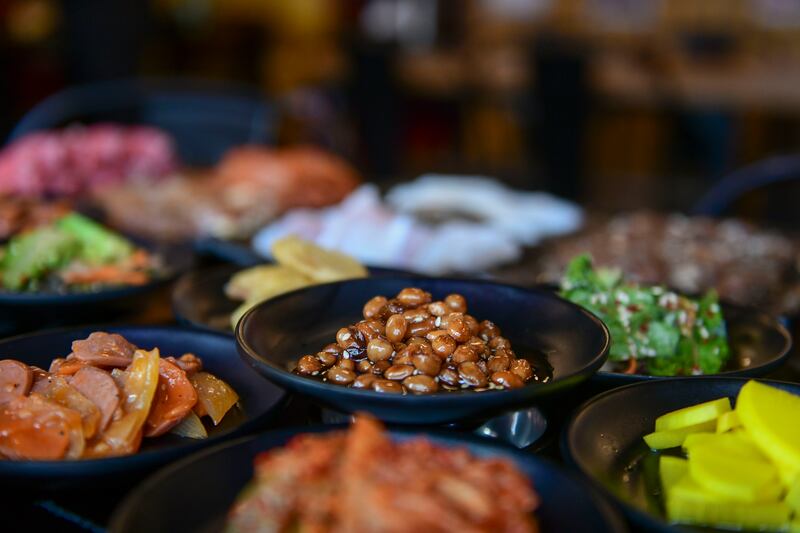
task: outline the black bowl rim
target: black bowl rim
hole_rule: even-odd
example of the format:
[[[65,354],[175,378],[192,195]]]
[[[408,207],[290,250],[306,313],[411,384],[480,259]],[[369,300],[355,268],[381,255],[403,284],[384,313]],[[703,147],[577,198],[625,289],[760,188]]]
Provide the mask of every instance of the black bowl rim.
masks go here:
[[[686,385],[696,386],[704,381],[711,382],[734,384],[744,384],[754,378],[737,376],[729,377],[707,376],[698,376],[672,379],[673,380],[639,381],[602,392],[584,402],[570,416],[561,433],[560,444],[561,455],[565,464],[576,471],[607,499],[619,506],[628,517],[640,524],[647,524],[649,528],[665,531],[675,531],[676,526],[638,508],[621,499],[582,467],[573,451],[573,433],[576,429],[578,418],[589,410],[593,405],[611,396],[622,393],[630,389],[642,387],[649,387],[656,383],[678,387]],[[779,384],[800,390],[800,384],[781,380],[763,379],[757,381],[769,384]]]
[[[269,378],[277,380],[280,385],[285,385],[296,390],[312,390],[318,393],[330,392],[340,397],[358,400],[368,399],[383,405],[394,404],[402,402],[418,406],[446,405],[461,401],[465,398],[480,398],[491,399],[502,397],[511,401],[543,395],[560,389],[565,385],[594,374],[606,361],[610,344],[610,334],[605,324],[589,311],[578,305],[550,292],[487,280],[449,278],[388,276],[379,279],[385,281],[396,281],[401,280],[464,283],[505,288],[526,293],[532,293],[545,298],[558,300],[590,319],[602,331],[604,338],[603,346],[588,364],[571,373],[548,382],[531,384],[515,389],[492,391],[482,391],[478,395],[471,391],[453,391],[416,395],[412,394],[396,395],[343,387],[304,377],[295,375],[257,354],[254,349],[244,341],[244,326],[261,307],[278,304],[284,299],[306,290],[348,283],[359,283],[376,278],[363,278],[316,285],[289,292],[258,304],[246,312],[238,322],[235,331],[235,337],[240,353],[244,359],[258,370],[266,372]]]
[[[169,283],[177,277],[178,272],[173,272],[160,277],[155,277],[145,284],[137,285],[116,286],[95,291],[75,292],[24,292],[0,291],[0,305],[15,306],[26,306],[30,307],[42,305],[87,304],[119,299],[148,292]]]
[[[407,437],[422,436],[445,439],[452,447],[469,444],[493,451],[518,463],[526,463],[537,462],[557,475],[567,479],[585,491],[600,515],[604,517],[609,530],[622,533],[628,531],[627,524],[610,501],[579,475],[550,459],[520,450],[491,438],[468,434],[458,434],[441,430],[429,430],[411,427],[403,428],[389,425],[386,429],[392,437],[401,436]],[[149,476],[126,495],[120,503],[114,508],[108,530],[111,533],[123,531],[128,517],[136,513],[136,504],[163,481],[175,473],[216,453],[260,439],[270,437],[277,439],[288,438],[309,433],[325,433],[346,429],[349,424],[317,424],[313,425],[270,430],[232,440],[225,441],[201,450],[165,466]],[[261,451],[270,451],[273,447]]]
[[[72,471],[76,471],[103,465],[113,469],[124,467],[127,462],[149,459],[153,459],[166,452],[184,448],[184,446],[173,446],[168,448],[147,450],[131,455],[88,459],[43,461],[17,461],[0,459],[0,470],[7,469],[38,471],[57,468]],[[80,331],[94,327],[98,327],[116,331],[123,330],[153,330],[169,332],[176,331],[204,336],[212,336],[229,342],[231,337],[211,332],[199,332],[185,327],[165,325],[109,324],[107,325],[90,325],[52,328],[30,333],[26,333],[5,338],[0,341],[0,349],[4,344],[39,337],[63,334],[73,331]],[[212,447],[255,429],[272,416],[272,409],[247,420],[227,433],[195,442],[187,442],[185,448],[190,451],[197,446],[206,447]],[[276,408],[286,401],[288,392],[278,387],[280,395],[276,402]]]

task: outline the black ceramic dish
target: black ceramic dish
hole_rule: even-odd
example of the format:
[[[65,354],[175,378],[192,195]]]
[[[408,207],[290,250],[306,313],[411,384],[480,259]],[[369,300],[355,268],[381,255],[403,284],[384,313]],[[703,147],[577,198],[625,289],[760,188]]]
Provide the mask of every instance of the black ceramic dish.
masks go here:
[[[746,376],[755,377],[763,376],[775,370],[786,362],[792,345],[792,337],[781,319],[777,319],[755,308],[723,302],[721,305],[728,332],[731,357],[722,372],[713,375],[724,377]],[[598,391],[642,381],[660,379],[676,379],[671,377],[601,371],[591,378],[591,383]],[[538,286],[543,290],[558,292],[559,287],[550,283]],[[685,376],[694,378],[703,376]]]
[[[46,309],[55,309],[61,312],[67,308],[80,308],[97,304],[105,304],[112,301],[129,299],[149,292],[173,280],[181,273],[189,269],[194,259],[191,249],[181,246],[161,246],[155,247],[145,246],[150,252],[159,256],[162,264],[154,273],[151,280],[147,284],[132,286],[112,286],[95,290],[54,292],[55,291],[17,292],[0,290],[0,309],[13,308],[17,311],[24,311],[32,307],[37,314]]]
[[[230,322],[230,316],[241,303],[225,296],[224,287],[232,275],[244,268],[240,266],[227,264],[186,273],[178,279],[173,289],[172,296],[172,306],[173,312],[178,322],[184,325],[203,330],[217,332],[232,335],[233,331]]]
[[[259,453],[282,445],[299,433],[329,431],[338,427],[325,426],[266,433],[258,437],[231,442],[194,455],[155,474],[131,493],[115,511],[109,530],[114,533],[122,533],[146,531],[197,532],[222,531],[226,514],[237,495],[253,476],[253,459]],[[604,532],[625,531],[624,524],[606,502],[595,493],[550,463],[533,455],[512,450],[485,439],[436,433],[427,435],[433,442],[447,446],[465,446],[478,456],[500,456],[513,460],[524,473],[530,477],[542,500],[537,514],[542,532]],[[415,434],[407,431],[390,431],[394,439],[405,439]]]
[[[141,348],[158,347],[163,355],[180,355],[187,352],[194,353],[202,359],[205,368],[231,385],[240,397],[240,406],[228,413],[219,426],[210,429],[208,440],[195,440],[169,435],[144,440],[140,453],[124,457],[69,461],[22,461],[0,460],[0,477],[9,484],[13,482],[33,488],[54,489],[78,484],[110,482],[119,483],[123,478],[140,477],[159,466],[206,446],[263,428],[274,411],[281,406],[285,393],[279,388],[265,381],[240,360],[236,352],[235,344],[229,337],[171,327],[133,326],[129,327],[91,327],[57,330],[11,338],[0,343],[0,359],[12,358],[47,369],[53,358],[69,354],[72,340],[86,338],[91,332],[100,330],[118,333]]]
[[[110,301],[125,300],[150,292],[172,280],[174,276],[156,277],[147,283],[142,285],[116,286],[93,291],[53,292],[48,291],[38,292],[22,292],[0,291],[0,306],[32,309],[36,310],[46,308],[57,308],[61,310],[72,307],[79,308],[89,305],[102,304]]]
[[[562,441],[562,453],[566,460],[579,470],[607,495],[619,502],[626,514],[633,523],[647,531],[675,531],[674,526],[667,525],[659,493],[658,454],[649,450],[641,438],[654,430],[655,419],[664,413],[706,401],[727,396],[734,402],[740,388],[748,381],[744,378],[701,377],[692,379],[676,379],[637,383],[606,392],[593,398],[578,410],[565,430]],[[766,381],[764,382],[800,395],[800,385],[782,382]]]
[[[775,318],[753,308],[723,303],[722,309],[726,322],[731,356],[723,371],[712,376],[728,377],[743,376],[757,377],[766,375],[786,362],[792,345],[792,338],[787,329]],[[592,379],[592,384],[606,389],[642,381],[665,379],[661,376],[607,372],[601,370]],[[693,379],[705,376],[685,376]],[[671,376],[666,379],[677,379]]]
[[[230,316],[242,302],[228,298],[225,293],[224,287],[233,275],[247,267],[232,265],[221,265],[205,269],[186,273],[176,282],[172,295],[172,306],[174,315],[180,323],[194,328],[233,335],[233,330],[230,323]],[[369,267],[370,277],[381,277],[411,274],[395,270],[376,267]]]
[[[48,291],[32,292],[13,292],[0,290],[0,337],[23,332],[40,330],[44,327],[63,327],[90,323],[115,321],[131,315],[131,311],[145,306],[153,294],[166,288],[179,274],[189,269],[194,260],[194,252],[186,246],[164,246],[154,247],[146,246],[150,250],[159,254],[162,259],[163,265],[150,281],[144,285],[109,287],[91,291],[59,292]]]
[[[409,424],[440,424],[471,420],[533,404],[540,398],[565,391],[591,376],[605,361],[609,343],[608,332],[604,325],[592,315],[575,305],[546,292],[483,281],[421,278],[373,278],[319,285],[292,292],[261,303],[246,313],[237,325],[236,336],[241,356],[267,378],[286,388],[308,396],[343,412],[367,411],[386,421]],[[375,295],[393,295],[409,285],[419,287],[441,298],[451,293],[460,293],[467,299],[469,310],[478,320],[488,319],[496,323],[519,355],[533,358],[534,366],[552,365],[552,377],[547,383],[531,383],[518,389],[477,392],[443,392],[426,395],[393,395],[338,386],[293,374],[290,370],[301,355],[316,352],[334,339],[337,329],[360,320],[363,304]]]

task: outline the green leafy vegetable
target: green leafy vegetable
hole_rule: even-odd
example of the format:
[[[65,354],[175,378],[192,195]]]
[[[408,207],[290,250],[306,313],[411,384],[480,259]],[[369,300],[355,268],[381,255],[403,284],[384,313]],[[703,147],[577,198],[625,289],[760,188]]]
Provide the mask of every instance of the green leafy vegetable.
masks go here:
[[[2,284],[4,288],[12,290],[20,290],[31,284],[35,284],[36,280],[51,270],[56,269],[66,264],[79,248],[79,244],[75,239],[53,227],[46,226],[25,233],[12,239],[7,246],[1,263],[2,269]]]
[[[590,256],[583,254],[572,259],[562,281],[561,296],[587,308],[605,322],[611,335],[612,342],[608,359],[618,367],[638,368],[637,372],[664,376],[718,373],[730,357],[726,331],[716,292],[710,291],[697,301],[657,286],[642,286],[624,281],[618,270],[594,269]]]
[[[109,263],[123,259],[133,254],[134,248],[129,241],[92,220],[77,213],[70,213],[59,220],[56,224],[57,228],[76,239],[80,244],[79,258],[89,263],[98,264]]]
[[[77,213],[71,213],[51,224],[14,236],[6,246],[0,249],[0,283],[6,290],[38,290],[43,279],[51,273],[61,271],[75,264],[92,266],[116,263],[130,257],[135,250],[134,245],[121,236],[108,230],[95,222]]]

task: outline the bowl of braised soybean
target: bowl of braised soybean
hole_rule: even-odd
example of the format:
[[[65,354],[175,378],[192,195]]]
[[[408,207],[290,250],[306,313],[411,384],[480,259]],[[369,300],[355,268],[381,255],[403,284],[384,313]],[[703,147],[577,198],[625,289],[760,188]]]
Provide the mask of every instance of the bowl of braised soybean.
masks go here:
[[[609,336],[605,326],[589,312],[548,292],[479,280],[401,277],[351,280],[304,288],[261,303],[242,317],[235,330],[240,355],[268,380],[343,412],[367,411],[391,423],[438,424],[477,419],[505,410],[536,404],[537,399],[568,390],[596,372],[608,356]]]

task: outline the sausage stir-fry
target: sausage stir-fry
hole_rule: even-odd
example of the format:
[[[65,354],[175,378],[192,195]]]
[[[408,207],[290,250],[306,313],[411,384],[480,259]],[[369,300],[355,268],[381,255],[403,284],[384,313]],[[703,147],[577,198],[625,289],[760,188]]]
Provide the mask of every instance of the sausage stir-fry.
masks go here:
[[[422,437],[394,443],[377,421],[359,416],[348,431],[319,435],[307,434],[296,437],[283,448],[268,451],[255,459],[255,480],[245,490],[229,514],[226,532],[231,533],[310,531],[321,533],[334,532],[440,532],[444,531],[526,533],[538,532],[538,525],[533,513],[539,505],[539,499],[527,477],[510,461],[499,458],[478,458],[463,448],[444,448]]]
[[[72,342],[72,352],[67,357],[53,360],[48,372],[12,359],[0,360],[0,457],[21,460],[55,460],[127,455],[138,452],[143,437],[156,437],[172,431],[184,436],[204,439],[206,433],[200,417],[208,415],[216,425],[237,402],[239,397],[227,384],[202,369],[202,361],[193,354],[162,358],[157,347],[149,351],[138,348],[118,334],[94,332],[88,338]]]
[[[502,336],[498,326],[487,320],[480,322],[467,312],[467,301],[461,294],[451,294],[441,301],[433,301],[431,294],[418,288],[404,288],[393,299],[377,296],[368,301],[363,308],[363,320],[351,326],[341,328],[336,335],[336,342],[328,345],[315,355],[305,355],[298,360],[295,372],[305,376],[317,376],[330,383],[387,393],[413,393],[420,394],[467,389],[478,391],[521,387],[534,377],[534,370],[527,359],[517,358],[508,339]]]

